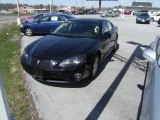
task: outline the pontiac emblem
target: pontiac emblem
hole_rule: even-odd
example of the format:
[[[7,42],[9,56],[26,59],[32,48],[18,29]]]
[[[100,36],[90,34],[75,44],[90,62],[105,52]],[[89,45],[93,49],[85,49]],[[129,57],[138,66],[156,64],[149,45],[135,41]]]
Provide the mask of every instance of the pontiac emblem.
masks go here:
[[[40,61],[39,59],[37,62],[37,67],[39,65]]]

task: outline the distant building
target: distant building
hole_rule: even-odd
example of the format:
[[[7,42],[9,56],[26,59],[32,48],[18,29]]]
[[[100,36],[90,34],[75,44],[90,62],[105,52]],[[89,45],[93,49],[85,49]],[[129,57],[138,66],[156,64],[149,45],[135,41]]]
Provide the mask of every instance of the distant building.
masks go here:
[[[124,6],[122,7],[126,10],[134,11],[141,10],[147,10],[152,12],[153,11],[160,11],[160,7],[153,7],[151,2],[134,2],[136,1],[132,2],[132,6]]]
[[[60,7],[55,10],[58,12],[71,13],[76,12],[76,9],[71,7]]]
[[[50,11],[46,9],[47,8],[37,9],[32,8],[34,7],[23,6],[19,8],[21,14],[22,13],[28,13],[41,12]],[[16,13],[17,12],[17,8],[13,8],[15,9],[9,9],[8,11]]]
[[[150,2],[134,2],[136,1],[132,2],[132,6],[135,7],[152,7],[152,3]]]

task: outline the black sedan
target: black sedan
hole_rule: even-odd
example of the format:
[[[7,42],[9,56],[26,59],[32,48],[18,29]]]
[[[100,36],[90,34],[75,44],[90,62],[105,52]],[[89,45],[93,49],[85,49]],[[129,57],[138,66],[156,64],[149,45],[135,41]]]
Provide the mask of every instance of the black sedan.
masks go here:
[[[150,17],[148,13],[149,12],[139,12],[137,15],[136,19],[136,23],[145,23],[150,24]]]
[[[32,43],[26,47],[22,56],[21,57],[21,63],[25,71],[32,75],[35,79],[42,80],[55,80],[71,82],[77,82],[89,76],[92,80],[96,77],[99,64],[113,51],[117,50],[117,44],[118,34],[117,27],[113,25],[110,21],[103,19],[76,19],[69,21],[65,22],[60,26],[50,35],[48,35]]]

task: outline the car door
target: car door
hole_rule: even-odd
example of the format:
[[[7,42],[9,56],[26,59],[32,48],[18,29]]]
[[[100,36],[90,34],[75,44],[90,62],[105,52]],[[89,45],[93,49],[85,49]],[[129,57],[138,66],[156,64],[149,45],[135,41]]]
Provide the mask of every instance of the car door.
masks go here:
[[[108,32],[110,32],[106,21],[102,23],[102,38],[100,46],[100,50],[101,50],[102,57],[109,51],[110,47],[109,42],[110,44],[110,38],[103,38],[104,34]]]
[[[51,20],[50,16],[44,16],[44,17],[38,20],[38,29],[35,30],[37,34],[38,33],[50,33],[50,24]]]
[[[50,28],[50,32],[53,31],[66,20],[65,19],[63,16],[57,15],[52,15],[51,17]]]
[[[147,70],[145,84],[144,88],[143,99],[141,115],[140,120],[157,120],[157,117],[159,120],[160,116],[159,112],[160,110],[160,105],[159,103],[160,97],[159,93],[160,89],[159,85],[160,83],[159,79],[160,77],[159,71],[160,73],[160,38],[157,38],[159,39],[155,41],[151,44],[151,48],[155,51],[156,51],[156,61],[152,63],[153,62],[149,62]]]
[[[108,28],[108,30],[111,35],[111,37],[109,41],[109,49],[113,48],[113,47],[115,43],[116,38],[117,40],[117,35],[115,31],[115,28],[111,22],[107,21],[106,21]]]

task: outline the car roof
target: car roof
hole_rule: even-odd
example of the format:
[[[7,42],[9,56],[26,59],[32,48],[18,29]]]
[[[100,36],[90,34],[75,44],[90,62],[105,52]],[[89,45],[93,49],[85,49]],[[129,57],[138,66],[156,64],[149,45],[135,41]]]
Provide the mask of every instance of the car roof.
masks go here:
[[[60,15],[67,16],[72,16],[67,14],[61,13],[51,13],[48,15],[57,15],[62,16]]]
[[[98,18],[77,18],[72,20],[73,21],[84,21],[88,22],[86,21],[91,22],[98,22],[96,21],[101,22],[108,21],[106,19]]]

